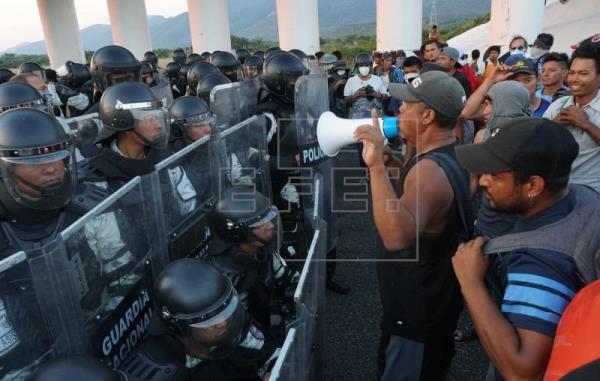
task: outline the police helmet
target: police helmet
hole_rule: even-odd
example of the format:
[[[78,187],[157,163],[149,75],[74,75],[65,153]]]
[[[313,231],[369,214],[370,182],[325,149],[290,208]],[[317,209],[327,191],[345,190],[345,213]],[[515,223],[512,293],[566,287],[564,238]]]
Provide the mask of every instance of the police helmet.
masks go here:
[[[359,53],[356,57],[355,62],[357,66],[364,65],[372,65],[373,61],[371,54],[364,52],[363,53]]]
[[[219,85],[231,83],[231,80],[224,75],[220,73],[211,73],[201,78],[198,83],[196,90],[196,95],[205,101],[205,102],[210,103],[210,93],[213,88]]]
[[[265,52],[261,50],[260,50],[253,52],[253,55],[257,56],[263,60],[264,62],[265,58]]]
[[[237,81],[237,71],[240,63],[232,53],[221,51],[217,51],[211,55],[211,63],[215,65],[221,72],[233,82]]]
[[[206,51],[202,53],[201,54],[202,61],[207,62],[211,61],[210,60],[211,53],[207,51]]]
[[[82,64],[69,61],[65,65],[67,72],[65,78],[64,76],[65,84],[69,87],[75,89],[80,88],[83,84],[87,82],[92,78],[88,67]]]
[[[291,49],[289,52],[293,54],[297,57],[302,61],[307,60],[308,58],[308,57],[302,50],[298,49]]]
[[[238,61],[242,64],[246,61],[244,60],[251,55],[250,51],[244,48],[241,48],[236,50],[236,57]]]
[[[256,227],[262,226],[267,222],[275,220],[279,217],[276,207],[272,205],[269,199],[251,187],[245,186],[235,186],[225,190],[211,212],[211,221],[219,237],[227,242],[238,243],[250,241],[258,241],[262,243],[267,243],[265,239],[257,236],[253,231]]]
[[[146,53],[145,51],[143,58],[143,62],[145,62],[151,65],[152,65],[153,68],[156,68],[158,65],[158,59],[156,55],[153,51],[147,51]]]
[[[337,58],[335,55],[331,54],[325,54],[319,59],[319,63],[323,65],[332,65],[336,63],[337,59]]]
[[[167,74],[170,79],[176,79],[179,75],[179,73],[181,69],[181,65],[175,62],[169,62],[166,66],[165,70]]]
[[[209,74],[214,73],[220,73],[219,69],[214,65],[210,63],[206,62],[197,62],[191,66],[187,73],[187,83],[189,91],[192,95],[196,95],[196,88],[201,78]]]
[[[103,47],[96,51],[92,57],[90,64],[90,68],[94,84],[99,91],[103,92],[109,87],[117,83],[125,81],[141,81],[141,64],[129,50],[123,47],[115,45],[109,45]]]
[[[202,56],[196,53],[192,53],[187,56],[186,61],[187,64],[192,65],[198,62],[202,61]]]
[[[97,381],[126,381],[127,378],[121,373],[112,369],[100,360],[90,356],[76,356],[72,357],[60,358],[44,364],[32,375],[30,381],[57,381],[74,380]]]
[[[20,82],[8,82],[0,85],[0,114],[10,109],[23,108],[35,108],[50,113],[50,107],[48,99],[42,96],[37,89],[28,84]]]
[[[173,61],[181,65],[182,65],[185,63],[186,59],[186,54],[184,50],[180,48],[173,50],[172,57]]]
[[[309,73],[300,59],[291,53],[287,52],[281,52],[268,58],[264,64],[262,77],[265,85],[270,92],[289,103],[293,103],[294,97],[294,89],[295,83],[299,77]]]
[[[0,68],[0,84],[6,83],[7,82],[15,75],[11,70],[4,68]]]
[[[181,339],[189,339],[189,343],[202,358],[211,359],[220,359],[228,357],[241,342],[247,319],[247,315],[231,282],[228,278],[205,261],[191,258],[185,258],[171,262],[158,276],[154,284],[154,297],[158,316],[172,333]]]
[[[34,62],[26,62],[22,64],[19,67],[18,73],[20,74],[25,73],[29,73],[33,74],[37,76],[45,82],[46,82],[46,78],[45,71],[40,65]]]
[[[135,135],[149,147],[165,148],[168,140],[170,124],[167,111],[163,108],[163,104],[151,88],[141,83],[129,81],[120,83],[109,88],[103,93],[99,103],[99,112],[103,126],[96,141],[100,142],[112,137],[115,133],[132,130]]]
[[[209,134],[212,130],[212,125],[215,119],[211,112],[209,105],[203,100],[197,97],[191,96],[183,96],[174,100],[169,108],[169,112],[171,120],[171,124],[172,134],[176,136],[183,136],[192,141],[198,140],[199,137],[191,135],[197,133],[190,130],[195,127],[202,127],[204,131],[201,131],[202,136]]]
[[[144,62],[143,62],[141,66],[142,82],[143,83],[151,86],[155,84],[155,80],[154,75],[155,77],[156,72],[154,68],[150,63]],[[147,82],[150,77],[152,80],[151,82]]]
[[[23,108],[6,111],[0,115],[0,175],[2,179],[0,183],[0,200],[6,209],[17,215],[24,213],[31,215],[31,210],[43,210],[47,211],[59,209],[68,203],[73,195],[77,183],[76,168],[72,140],[58,120],[53,115],[33,108]],[[25,167],[28,171],[21,171]]]
[[[254,77],[262,73],[263,65],[263,60],[259,57],[255,55],[250,55],[252,56],[247,57],[242,67],[242,71],[244,79]]]
[[[270,56],[282,51],[279,47],[269,47],[265,52],[265,56],[264,58],[265,60],[269,58]]]

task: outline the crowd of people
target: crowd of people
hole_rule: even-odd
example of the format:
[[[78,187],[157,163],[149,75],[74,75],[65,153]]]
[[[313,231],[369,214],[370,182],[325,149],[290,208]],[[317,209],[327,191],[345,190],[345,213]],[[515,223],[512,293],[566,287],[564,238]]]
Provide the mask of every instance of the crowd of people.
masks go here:
[[[590,307],[580,300],[598,298],[600,235],[593,218],[600,216],[600,41],[596,35],[576,45],[572,54],[552,51],[553,36],[542,32],[530,46],[522,35],[512,38],[504,55],[500,46],[490,46],[483,55],[476,49],[468,57],[444,41],[435,28],[419,51],[364,52],[347,62],[340,51],[308,55],[296,48],[287,52],[276,47],[252,53],[245,49],[187,54],[178,48],[164,69],[150,50],[140,62],[127,48],[111,45],[96,50],[89,64],[69,62],[55,71],[30,62],[22,64],[17,74],[0,68],[0,190],[2,259],[52,244],[60,233],[136,177],[151,174],[160,161],[218,131],[210,92],[219,85],[251,81],[259,86],[254,113],[264,115],[273,200],[249,187],[247,178],[230,170],[227,187],[210,206],[210,224],[219,240],[204,257],[172,260],[155,278],[152,294],[154,312],[144,340],[115,370],[91,357],[62,358],[47,362],[44,348],[30,348],[23,335],[32,331],[27,309],[18,298],[21,279],[0,278],[1,380],[28,379],[32,369],[43,363],[30,379],[141,380],[267,380],[283,343],[291,307],[281,303],[298,280],[298,269],[285,263],[303,245],[283,247],[279,244],[280,215],[287,215],[288,232],[297,232],[303,201],[293,179],[300,165],[294,106],[296,81],[311,70],[326,74],[330,110],[342,118],[372,120],[354,131],[361,165],[368,170],[373,215],[379,238],[377,272],[383,313],[377,377],[381,380],[438,380],[447,378],[456,340],[476,335],[490,360],[489,379],[557,379],[568,374],[598,375],[598,359],[585,333],[578,333],[599,316],[576,311]],[[81,270],[89,285],[101,278],[108,288],[136,279],[130,266],[139,244],[122,232],[143,230],[145,214],[138,208],[140,195],[130,199],[130,214],[100,213],[85,230],[86,251],[95,261]],[[170,167],[165,182],[175,201],[175,219],[183,219],[204,203],[216,181],[207,170],[208,152],[201,150],[193,160]],[[81,307],[97,316],[112,302],[103,298],[107,290],[87,289],[82,294]],[[380,116],[397,116],[400,138],[386,141],[378,124]],[[99,125],[91,135],[69,130],[69,120],[96,116]],[[326,288],[338,294],[349,294],[350,288],[335,281],[335,260],[327,264]],[[457,322],[465,304],[473,324],[472,332],[457,331]],[[336,259],[336,239],[327,239],[327,258]],[[244,154],[227,159],[257,161],[247,147]],[[338,234],[332,219],[330,232]],[[573,347],[565,352],[565,340]]]

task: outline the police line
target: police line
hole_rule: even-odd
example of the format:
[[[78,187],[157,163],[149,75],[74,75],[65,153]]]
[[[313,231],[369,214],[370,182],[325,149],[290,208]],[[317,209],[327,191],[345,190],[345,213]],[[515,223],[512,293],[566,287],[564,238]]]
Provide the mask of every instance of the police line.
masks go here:
[[[269,170],[264,120],[251,116],[235,125],[227,125],[211,137],[198,141],[159,163],[151,174],[133,179],[60,234],[56,241],[42,248],[25,253],[18,253],[0,262],[0,355],[3,359],[0,379],[25,379],[39,364],[56,357],[80,354],[90,354],[103,359],[116,369],[141,342],[152,314],[152,286],[154,277],[172,260],[183,257],[203,257],[214,236],[208,221],[208,212],[223,190],[235,185],[254,185],[258,191],[270,194]],[[301,361],[303,369],[311,369],[316,353],[312,350],[324,288],[324,263],[315,259],[325,257],[326,223],[322,221],[316,223],[309,257],[303,268],[303,279],[296,290],[295,301],[297,309],[293,342],[299,357],[284,354],[281,359],[282,366]],[[179,185],[170,181],[183,167],[190,178],[205,185],[192,191],[173,189]]]

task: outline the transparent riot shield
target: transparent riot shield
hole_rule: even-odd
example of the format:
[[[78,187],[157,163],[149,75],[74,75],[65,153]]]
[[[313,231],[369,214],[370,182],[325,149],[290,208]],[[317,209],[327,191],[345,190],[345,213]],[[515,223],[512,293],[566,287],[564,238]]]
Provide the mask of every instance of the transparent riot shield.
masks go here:
[[[0,380],[25,380],[42,363],[70,352],[73,346],[67,334],[69,327],[68,310],[62,290],[55,281],[56,268],[51,267],[52,261],[45,249],[37,249],[32,262],[26,252],[20,252],[0,261]]]
[[[211,153],[210,136],[206,136],[184,148],[156,165],[153,173],[146,176],[151,177],[154,194],[159,199],[164,220],[166,237],[169,252],[170,260],[186,257],[203,257],[206,253],[214,235],[208,220],[208,215],[216,199],[217,179],[217,166]]]
[[[290,328],[288,331],[284,342],[276,362],[271,371],[269,381],[291,381],[300,380],[299,376],[302,372],[299,368],[300,365],[294,361],[298,358],[298,351],[303,349],[298,345],[299,341],[297,337],[295,328]]]
[[[64,243],[63,247],[66,263],[64,275],[70,279],[77,302],[73,312],[77,322],[72,330],[72,335],[83,338],[86,353],[102,358],[112,366],[117,367],[132,350],[140,343],[152,316],[151,291],[154,277],[167,263],[165,244],[160,233],[164,228],[149,179],[136,177],[122,187],[60,234]]]
[[[79,162],[91,152],[90,149],[95,143],[99,133],[102,128],[102,123],[98,113],[91,113],[93,114],[88,114],[66,119],[59,119],[67,133],[73,136],[76,148],[76,158]]]
[[[253,186],[258,191],[270,199],[272,198],[269,161],[266,136],[266,119],[263,115],[249,117],[236,125],[218,133],[215,137],[212,149],[217,156],[218,174],[218,185],[217,194],[232,186],[241,185]]]
[[[216,124],[219,130],[223,130],[227,129],[254,115],[256,109],[258,94],[260,87],[260,82],[258,78],[252,78],[243,82],[239,82],[217,86],[211,91],[210,98],[210,106],[212,111],[216,118]]]
[[[165,108],[169,107],[173,102],[173,93],[171,87],[171,83],[166,73],[163,69],[159,69],[155,74],[155,85],[151,87],[154,92],[160,100],[162,100]]]
[[[315,228],[316,214],[328,222],[328,248],[334,248],[337,235],[337,226],[336,217],[332,210],[332,159],[323,153],[318,143],[316,131],[318,121],[321,114],[329,109],[327,78],[324,72],[306,75],[299,78],[295,85],[295,114],[300,167],[302,167],[300,193],[306,224],[307,237],[310,237]],[[321,199],[321,209],[315,211],[315,197],[318,193]],[[319,193],[314,188],[314,181],[319,176],[321,180]]]

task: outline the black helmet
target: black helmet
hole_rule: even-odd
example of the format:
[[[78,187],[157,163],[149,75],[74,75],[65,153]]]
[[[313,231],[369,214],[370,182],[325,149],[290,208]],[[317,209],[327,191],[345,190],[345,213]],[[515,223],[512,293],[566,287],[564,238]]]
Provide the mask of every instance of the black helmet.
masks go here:
[[[90,356],[76,356],[57,359],[53,361],[43,364],[32,376],[28,381],[56,381],[75,380],[98,381],[123,381],[127,379],[120,373],[112,369],[100,360]]]
[[[181,65],[175,62],[169,62],[166,66],[165,70],[167,74],[170,79],[176,79],[179,75],[179,73],[181,69]]]
[[[302,61],[306,59],[308,59],[308,57],[304,52],[299,49],[291,49],[289,52],[293,54],[297,57]]]
[[[191,66],[192,65],[186,64],[185,63],[181,65],[179,73],[179,77],[187,80],[187,74]]]
[[[187,83],[189,92],[193,95],[196,95],[196,88],[201,78],[209,74],[214,73],[219,73],[219,69],[214,65],[210,63],[206,62],[197,62],[191,66],[187,73]]]
[[[252,56],[247,57],[242,67],[242,72],[244,79],[251,78],[256,76],[262,73],[263,65],[263,60],[259,57],[255,55],[250,55]]]
[[[287,52],[281,52],[272,56],[265,61],[263,69],[263,81],[269,91],[273,94],[281,98],[290,103],[293,103],[294,97],[294,88],[296,80],[301,76],[307,74],[308,72],[301,60],[291,53]]]
[[[82,64],[69,61],[65,65],[67,72],[65,78],[64,76],[65,84],[69,87],[75,89],[80,88],[84,83],[88,82],[91,78],[90,71],[88,67]]]
[[[10,70],[5,68],[0,68],[0,84],[8,82],[15,74]]]
[[[217,51],[211,55],[211,63],[215,65],[221,72],[233,82],[237,81],[237,71],[239,67],[240,63],[232,53],[221,51]]]
[[[173,61],[181,65],[182,65],[185,63],[186,59],[186,54],[184,50],[180,48],[178,48],[173,51],[172,56]]]
[[[38,64],[34,62],[26,62],[22,64],[19,67],[18,73],[20,74],[25,73],[29,73],[33,74],[37,76],[45,82],[46,82],[45,70]]]
[[[257,50],[259,51],[256,51],[252,54],[258,56],[260,58],[264,61],[265,59],[265,52],[261,50]]]
[[[245,48],[241,48],[236,50],[236,57],[238,61],[242,64],[244,63],[246,58],[252,54]]]
[[[162,103],[151,88],[138,82],[129,81],[120,83],[109,88],[103,93],[99,103],[99,112],[103,126],[96,141],[106,140],[116,133],[130,130],[149,147],[165,147],[167,143],[170,125],[167,111],[163,107]]]
[[[101,48],[95,52],[91,59],[90,68],[94,84],[99,91],[103,92],[110,86],[123,81],[141,81],[141,64],[129,50],[123,47],[115,45],[109,45]]]
[[[206,51],[202,53],[201,54],[202,61],[207,62],[209,62],[210,61],[211,53],[207,51]]]
[[[196,95],[205,101],[205,102],[210,103],[210,93],[213,88],[219,85],[231,83],[231,81],[227,77],[220,73],[211,73],[201,78],[197,86],[196,91]]]
[[[254,228],[261,226],[270,221],[278,217],[277,209],[271,203],[269,199],[251,187],[245,186],[235,186],[225,190],[211,212],[211,222],[218,236],[227,242],[238,243],[250,241],[257,241],[265,243],[264,239],[256,236],[253,232]]]
[[[158,59],[156,55],[153,51],[147,51],[146,53],[145,51],[143,58],[143,62],[149,63],[154,68],[156,68],[158,65]]]
[[[281,49],[278,47],[270,47],[265,51],[265,55],[264,60],[268,59],[270,56],[276,53],[281,52]]]
[[[198,62],[202,61],[202,57],[198,54],[196,53],[192,53],[186,57],[186,63],[192,65]]]
[[[24,108],[6,111],[0,115],[0,175],[2,179],[0,183],[0,200],[6,209],[18,216],[22,216],[27,213],[31,216],[32,211],[48,211],[60,209],[68,203],[73,195],[77,181],[74,149],[71,138],[57,119],[48,113],[31,108]],[[17,170],[21,168],[28,168],[27,172]]]
[[[156,81],[155,76],[156,72],[154,68],[150,63],[144,62],[143,61],[141,68],[142,79],[142,83],[143,83],[152,87],[156,84]],[[151,82],[147,82],[150,77],[152,80]]]
[[[247,315],[230,280],[207,262],[199,259],[184,258],[171,262],[158,276],[154,284],[154,297],[158,316],[166,325],[172,333],[179,337],[189,337],[196,333],[191,341],[196,353],[200,354],[201,358],[212,359],[226,358],[234,351],[241,341],[246,325]]]
[[[371,65],[373,61],[371,54],[364,52],[362,53],[361,53],[356,56],[355,63],[357,66],[362,65]]]
[[[206,133],[210,134],[212,130],[212,126],[214,119],[209,106],[204,100],[194,96],[185,96],[175,99],[169,108],[169,112],[171,120],[171,131],[174,136],[185,136],[188,140],[193,141],[197,140],[203,136],[191,136],[189,128],[200,126],[205,127],[202,133]]]
[[[49,101],[41,95],[38,90],[28,84],[20,82],[8,82],[0,85],[0,114],[10,109],[21,108],[36,108],[46,112],[50,113]]]
[[[141,65],[141,69],[142,77],[145,75],[152,74],[156,73],[155,72],[154,68],[150,63],[144,62]]]

